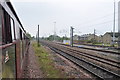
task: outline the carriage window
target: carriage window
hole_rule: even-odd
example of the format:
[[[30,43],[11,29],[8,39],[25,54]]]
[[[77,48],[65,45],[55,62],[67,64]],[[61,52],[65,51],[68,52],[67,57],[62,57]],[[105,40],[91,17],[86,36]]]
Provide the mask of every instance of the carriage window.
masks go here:
[[[15,23],[15,35],[16,39],[20,39],[20,32],[19,27],[16,21]]]
[[[5,23],[4,19],[5,21],[4,17],[5,13],[4,15],[4,10],[1,6],[0,9],[0,31],[1,29],[0,34],[0,41],[1,39],[0,44],[2,44],[2,45],[6,43],[5,28],[4,25],[5,27],[4,23],[5,25],[4,21]]]
[[[5,24],[4,28],[5,32],[5,43],[8,44],[6,43],[11,43],[12,42],[12,38],[11,35],[12,37],[11,32],[11,31],[10,27],[11,29],[10,24],[10,16],[4,9],[4,17],[5,21],[4,19]]]
[[[20,28],[20,38],[22,41],[22,30]]]
[[[24,33],[21,34],[23,35],[22,38],[24,41]]]
[[[11,20],[11,30],[12,40],[15,40],[15,36],[14,29],[14,22],[12,18]]]
[[[25,34],[24,35],[24,39],[26,39]]]

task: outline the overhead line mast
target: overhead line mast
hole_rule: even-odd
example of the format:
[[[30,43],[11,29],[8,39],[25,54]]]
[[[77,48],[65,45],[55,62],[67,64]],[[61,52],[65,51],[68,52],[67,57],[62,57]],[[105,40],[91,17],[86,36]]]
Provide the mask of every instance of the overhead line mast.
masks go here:
[[[70,44],[73,48],[73,29],[74,29],[71,25],[70,32]]]
[[[118,3],[118,47],[120,50],[120,0]]]
[[[115,0],[114,1],[114,14],[113,27],[113,46],[115,42],[115,9],[116,5],[115,4]]]
[[[54,22],[54,42],[56,39],[56,22]]]
[[[39,43],[39,24],[38,27],[38,48],[40,46]]]

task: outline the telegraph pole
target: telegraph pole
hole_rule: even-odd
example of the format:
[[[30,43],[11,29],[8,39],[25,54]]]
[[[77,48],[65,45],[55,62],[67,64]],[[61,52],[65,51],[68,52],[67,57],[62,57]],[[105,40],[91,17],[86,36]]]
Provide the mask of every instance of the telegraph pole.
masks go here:
[[[54,22],[54,42],[56,39],[56,22]]]
[[[96,31],[94,28],[94,40],[95,42],[95,37]]]
[[[115,8],[116,4],[115,6],[115,0],[114,1],[114,14],[113,27],[113,45],[114,47],[115,39]]]
[[[39,46],[39,24],[38,26],[38,48]]]
[[[70,44],[73,48],[73,29],[74,29],[71,25],[70,34]]]

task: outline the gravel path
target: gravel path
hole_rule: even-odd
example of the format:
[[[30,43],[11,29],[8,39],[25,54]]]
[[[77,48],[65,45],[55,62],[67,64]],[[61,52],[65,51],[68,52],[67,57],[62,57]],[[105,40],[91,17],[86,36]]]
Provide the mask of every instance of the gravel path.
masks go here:
[[[28,52],[25,56],[25,60],[23,64],[24,66],[23,67],[23,71],[22,78],[43,78],[43,74],[41,70],[40,69],[39,63],[37,62],[38,60],[36,59],[38,59],[35,55],[35,53],[33,49],[32,45],[30,45]]]
[[[79,69],[79,68],[69,61],[61,56],[57,54],[56,54],[49,49],[48,47],[44,47],[47,51],[49,54],[50,55],[54,57],[51,57],[55,63],[54,66],[54,67],[58,68],[61,72],[61,73],[66,75],[66,78],[77,78],[86,79],[90,79],[91,77],[91,76],[87,74],[83,71]],[[23,71],[22,78],[45,78],[44,74],[40,69],[40,64],[36,61],[38,61],[38,59],[35,55],[34,51],[32,47],[32,45],[30,45],[28,52],[29,53],[25,55],[25,60],[23,64],[24,65],[23,67]],[[63,76],[62,78],[64,78]]]

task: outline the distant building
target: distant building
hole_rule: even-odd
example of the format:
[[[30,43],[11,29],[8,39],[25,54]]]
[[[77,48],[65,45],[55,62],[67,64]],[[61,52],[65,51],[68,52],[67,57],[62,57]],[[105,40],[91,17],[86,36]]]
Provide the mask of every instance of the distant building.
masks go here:
[[[98,36],[93,34],[91,34],[88,36],[88,40],[94,40],[98,41]]]
[[[76,41],[84,41],[82,42],[89,41],[94,41],[95,39],[95,42],[107,44],[112,44],[113,40],[113,32],[107,32],[103,35],[97,36],[98,35],[90,34],[86,34],[79,36],[77,35],[73,36],[73,40]],[[115,34],[115,42],[117,43],[118,42],[118,38],[120,35],[120,34],[116,33]]]
[[[73,40],[79,40],[80,36],[76,35],[74,35],[73,38]]]
[[[79,35],[74,35],[73,38],[73,40],[78,40],[82,41],[85,40],[89,40],[96,39],[97,41],[98,37],[99,36],[92,34],[83,34],[85,35],[77,36]]]
[[[103,36],[103,43],[107,44],[111,44],[113,41],[113,32],[106,32]],[[118,42],[118,33],[115,33],[115,42]]]
[[[103,35],[97,36],[97,40],[96,38],[97,42],[102,43],[103,43]]]
[[[79,38],[79,40],[83,41],[84,40],[88,40],[88,38],[89,34],[83,34],[85,35],[81,35]]]

